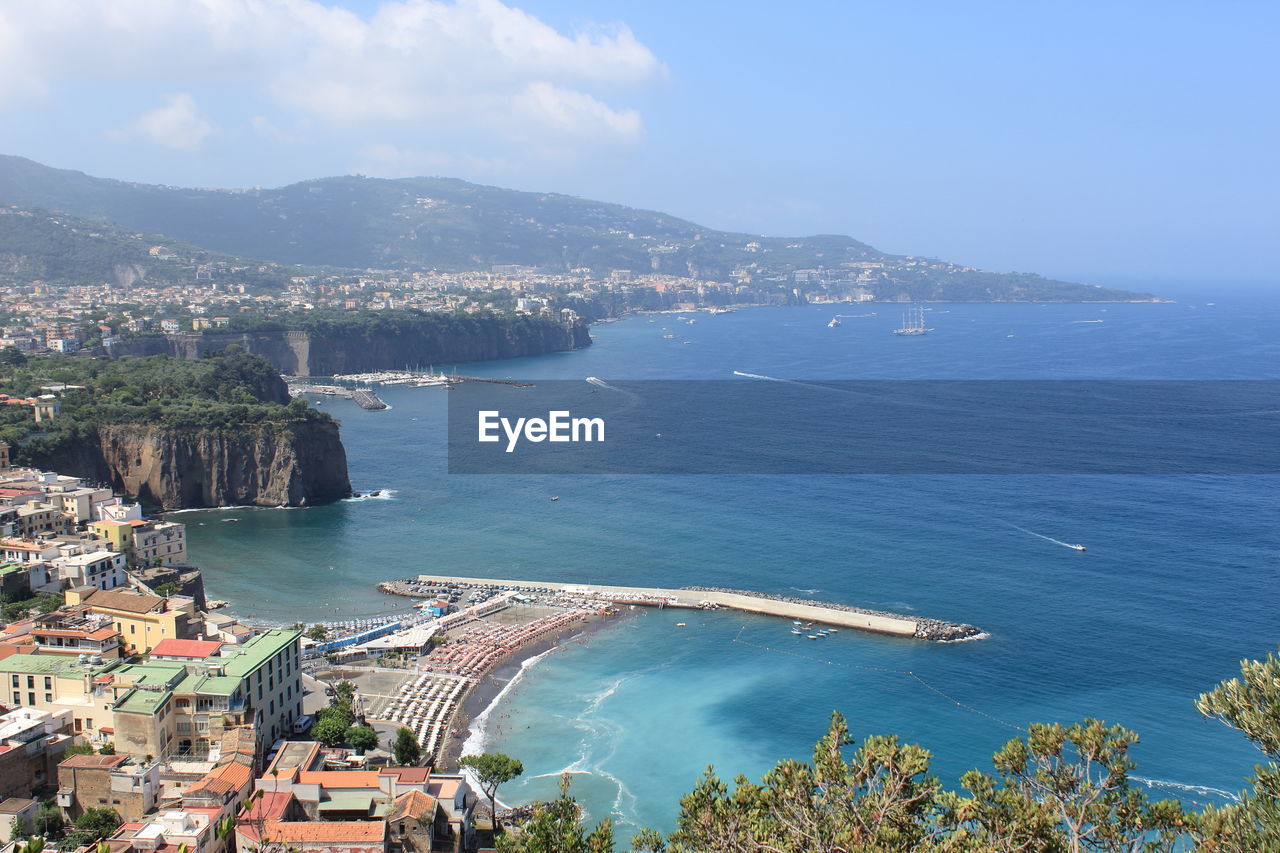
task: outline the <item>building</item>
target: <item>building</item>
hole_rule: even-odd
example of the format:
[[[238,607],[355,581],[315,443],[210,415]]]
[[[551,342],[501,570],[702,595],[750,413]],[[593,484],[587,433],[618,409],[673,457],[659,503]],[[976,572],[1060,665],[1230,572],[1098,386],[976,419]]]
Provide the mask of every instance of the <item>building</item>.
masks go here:
[[[128,590],[101,590],[95,587],[82,586],[66,590],[65,597],[67,605],[86,605],[89,610],[110,617],[116,629],[121,633],[127,654],[147,655],[156,644],[165,639],[188,639],[198,635],[200,628],[193,601],[189,598],[173,596],[167,598]]]
[[[11,797],[0,802],[0,845],[7,845],[10,841],[30,836],[34,831],[34,818],[41,804],[36,800],[18,797]]]
[[[104,551],[95,553],[85,553],[55,558],[50,563],[52,577],[71,587],[82,587],[91,586],[101,590],[110,590],[128,583],[125,554],[114,551]]]
[[[38,536],[53,536],[73,533],[73,524],[70,518],[64,515],[60,504],[48,503],[33,499],[18,508],[15,532],[19,538],[32,539]]]
[[[259,752],[289,731],[294,720],[302,714],[302,696],[299,631],[271,630],[257,636],[242,645],[220,648],[221,654],[196,662],[180,660],[156,660],[118,667],[110,673],[114,701],[111,706],[116,748],[118,752],[139,755],[188,756],[203,760],[228,729],[247,725],[253,728]]]
[[[112,853],[134,853],[179,850],[185,846],[187,853],[210,853],[217,838],[215,825],[206,814],[170,808],[142,820],[125,822],[108,841]]]
[[[56,778],[56,768],[71,740],[68,730],[71,716],[68,712],[54,713],[28,708],[10,710],[0,717],[0,798],[24,796],[52,784]]]
[[[68,711],[71,715],[72,732],[100,741],[108,741],[113,718],[110,708],[111,694],[104,688],[110,679],[109,670],[117,664],[110,662],[97,666],[70,656],[45,654],[11,654],[0,660],[0,702],[11,708],[32,708],[58,715]]]
[[[92,808],[110,808],[118,812],[124,820],[137,820],[155,807],[161,789],[160,764],[154,760],[139,760],[123,755],[77,754],[64,759],[57,767],[58,794],[57,802],[69,819],[74,820]]]
[[[89,528],[107,541],[113,550],[128,552],[133,565],[145,567],[158,566],[186,566],[187,560],[185,525],[174,522],[147,521],[122,515],[108,509],[104,512],[108,517],[90,523]]]
[[[132,532],[132,550],[135,563],[140,566],[183,566],[187,564],[187,553],[185,531],[185,525],[174,522],[150,521],[140,525],[134,524]]]
[[[42,655],[87,656],[93,663],[120,658],[122,645],[120,633],[112,625],[109,617],[93,613],[85,607],[58,610],[8,625],[0,636],[0,646],[17,646],[20,650]]]

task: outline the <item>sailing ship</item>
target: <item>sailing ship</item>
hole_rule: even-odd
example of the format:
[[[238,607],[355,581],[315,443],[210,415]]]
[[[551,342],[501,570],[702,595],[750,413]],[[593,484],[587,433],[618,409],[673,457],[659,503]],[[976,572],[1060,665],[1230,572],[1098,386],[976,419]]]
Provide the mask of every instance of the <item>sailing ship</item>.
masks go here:
[[[903,323],[901,328],[893,330],[893,334],[904,336],[914,336],[923,335],[932,330],[926,327],[923,308],[919,306],[912,306],[903,316]]]

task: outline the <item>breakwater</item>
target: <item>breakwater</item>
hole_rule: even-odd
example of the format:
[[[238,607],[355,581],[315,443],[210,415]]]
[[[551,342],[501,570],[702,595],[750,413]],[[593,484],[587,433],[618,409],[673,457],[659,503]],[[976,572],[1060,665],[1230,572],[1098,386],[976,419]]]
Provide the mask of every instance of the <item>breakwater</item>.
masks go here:
[[[743,590],[693,587],[674,589],[520,580],[467,578],[436,575],[422,575],[415,580],[381,583],[378,589],[391,594],[425,597],[424,587],[448,585],[536,596],[550,594],[629,605],[704,609],[724,608],[834,626],[939,642],[951,642],[980,636],[982,632],[972,625],[865,609],[806,599],[794,599]]]

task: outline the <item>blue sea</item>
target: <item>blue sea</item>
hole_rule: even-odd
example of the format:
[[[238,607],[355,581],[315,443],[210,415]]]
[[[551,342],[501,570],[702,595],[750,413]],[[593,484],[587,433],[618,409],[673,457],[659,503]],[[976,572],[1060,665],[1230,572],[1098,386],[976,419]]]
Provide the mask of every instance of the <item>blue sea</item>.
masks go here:
[[[1205,803],[1240,789],[1258,755],[1241,737],[1196,714],[1194,698],[1237,671],[1239,658],[1263,656],[1280,641],[1280,542],[1277,479],[1269,476],[862,476],[848,475],[546,476],[448,475],[443,390],[390,388],[380,393],[392,408],[365,413],[346,401],[326,398],[322,406],[340,419],[355,488],[388,490],[380,497],[309,509],[235,509],[184,513],[193,561],[205,569],[209,593],[247,619],[286,622],[353,618],[404,606],[373,588],[381,580],[431,573],[628,584],[733,586],[973,623],[989,633],[987,639],[944,646],[846,631],[817,642],[792,636],[788,622],[740,614],[637,611],[613,626],[539,658],[511,683],[474,740],[522,759],[526,774],[501,792],[512,803],[553,796],[558,775],[569,771],[592,819],[613,816],[623,838],[638,826],[671,827],[679,798],[709,763],[723,776],[758,776],[784,757],[806,758],[835,709],[845,713],[856,736],[893,731],[934,751],[934,770],[950,785],[969,767],[990,768],[990,754],[1029,722],[1099,718],[1139,731],[1136,775],[1158,795]],[[1164,304],[932,305],[927,337],[894,337],[901,309],[887,305],[743,309],[733,313],[636,316],[594,328],[595,345],[585,351],[469,366],[460,372],[521,379],[722,379],[736,371],[799,379],[1280,379],[1280,301],[1254,293],[1217,293]],[[832,314],[871,314],[831,328]],[[1083,554],[1052,542],[1087,544]]]

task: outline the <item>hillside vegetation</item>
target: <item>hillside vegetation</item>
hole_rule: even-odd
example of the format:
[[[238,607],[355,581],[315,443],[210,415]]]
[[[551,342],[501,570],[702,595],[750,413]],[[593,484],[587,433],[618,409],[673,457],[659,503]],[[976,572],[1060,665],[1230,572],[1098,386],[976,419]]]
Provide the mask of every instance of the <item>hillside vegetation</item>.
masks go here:
[[[727,282],[738,271],[757,277],[785,277],[797,269],[853,269],[855,264],[885,264],[893,269],[889,292],[878,286],[874,297],[974,300],[1124,300],[1145,296],[1021,274],[992,273],[940,262],[915,264],[843,235],[780,238],[713,230],[666,214],[557,194],[524,192],[473,184],[456,179],[419,177],[390,180],[351,176],[311,180],[279,188],[238,190],[188,189],[121,182],[48,167],[23,158],[0,155],[0,202],[60,211],[169,235],[220,252],[290,264],[324,265],[344,268],[464,271],[516,264],[551,271],[586,269],[602,272],[618,269]]]

